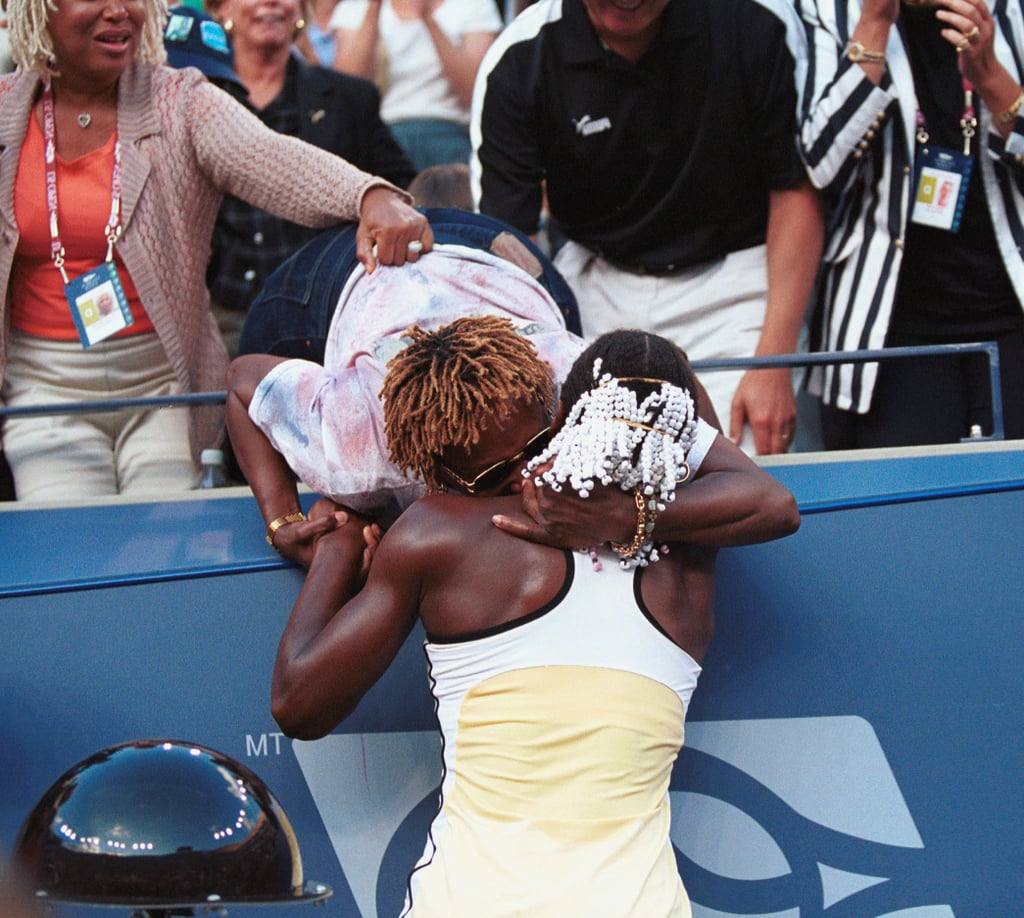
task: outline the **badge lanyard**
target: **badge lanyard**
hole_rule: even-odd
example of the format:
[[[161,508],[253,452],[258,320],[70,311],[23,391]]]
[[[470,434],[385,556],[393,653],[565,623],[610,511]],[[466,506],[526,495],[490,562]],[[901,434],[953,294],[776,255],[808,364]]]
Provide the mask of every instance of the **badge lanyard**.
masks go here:
[[[46,195],[51,239],[51,257],[63,280],[66,298],[82,344],[86,348],[111,336],[134,322],[113,258],[113,248],[122,233],[120,222],[121,184],[120,141],[115,137],[111,190],[111,211],[104,231],[107,244],[106,258],[100,265],[73,280],[69,280],[65,267],[65,251],[60,239],[58,223],[55,122],[52,89],[47,80],[42,95]]]
[[[929,137],[923,114],[919,107],[916,113],[916,128],[915,137],[918,144],[916,192],[911,218],[913,222],[956,233],[959,229],[972,166],[971,143],[976,133],[977,120],[973,102],[973,86],[969,80],[962,78],[964,102],[960,123],[963,145],[962,151],[928,146]]]

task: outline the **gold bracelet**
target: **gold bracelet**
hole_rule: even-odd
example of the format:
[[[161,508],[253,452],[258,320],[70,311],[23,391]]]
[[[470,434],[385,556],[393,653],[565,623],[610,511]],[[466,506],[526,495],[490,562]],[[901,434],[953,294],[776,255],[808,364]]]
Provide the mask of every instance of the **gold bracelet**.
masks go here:
[[[993,114],[993,118],[1001,124],[1009,123],[1015,120],[1024,105],[1024,90],[1021,90],[1012,104],[1005,110],[1001,112]]]
[[[636,560],[643,550],[648,548],[653,540],[653,533],[657,512],[657,504],[655,500],[647,501],[640,486],[633,489],[634,502],[637,510],[636,527],[632,542],[628,545],[611,541],[610,546],[620,557],[620,562],[628,567],[628,562]]]
[[[287,524],[295,522],[306,521],[307,518],[303,512],[297,511],[280,517],[274,520],[267,526],[266,533],[266,540],[270,546],[277,550],[274,541],[274,537],[277,531],[282,527]]]
[[[884,52],[873,51],[866,49],[864,45],[858,41],[852,40],[847,43],[844,49],[844,54],[851,62],[860,63],[871,63],[884,64],[886,61],[886,56]]]

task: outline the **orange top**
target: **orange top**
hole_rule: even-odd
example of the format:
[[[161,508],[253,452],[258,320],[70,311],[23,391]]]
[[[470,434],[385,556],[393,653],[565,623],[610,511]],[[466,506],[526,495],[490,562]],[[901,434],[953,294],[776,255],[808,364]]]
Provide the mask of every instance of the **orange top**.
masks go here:
[[[19,160],[14,192],[16,221],[20,236],[13,263],[11,281],[11,327],[24,332],[54,340],[77,340],[78,336],[65,295],[63,278],[52,262],[49,217],[47,208],[43,132],[34,115],[29,118],[29,126]],[[65,271],[72,280],[99,265],[106,257],[105,227],[110,213],[115,134],[105,145],[69,163],[56,156],[59,236],[65,250]],[[152,332],[153,327],[124,264],[115,251],[114,258],[123,289],[135,321],[115,337]]]

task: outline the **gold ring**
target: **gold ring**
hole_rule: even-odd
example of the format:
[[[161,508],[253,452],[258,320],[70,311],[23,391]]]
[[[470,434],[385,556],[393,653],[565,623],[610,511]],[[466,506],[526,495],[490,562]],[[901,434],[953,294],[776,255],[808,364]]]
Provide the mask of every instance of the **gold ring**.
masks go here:
[[[973,43],[979,38],[980,34],[980,29],[976,24],[967,34],[966,32],[965,38],[969,43]]]
[[[965,37],[957,44],[956,49],[957,53],[959,54],[966,50],[970,47],[970,43]]]

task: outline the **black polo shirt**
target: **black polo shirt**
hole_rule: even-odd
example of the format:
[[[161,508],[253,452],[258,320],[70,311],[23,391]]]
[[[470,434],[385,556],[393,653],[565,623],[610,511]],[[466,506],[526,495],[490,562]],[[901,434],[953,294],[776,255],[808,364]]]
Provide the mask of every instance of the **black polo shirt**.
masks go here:
[[[502,33],[484,65],[485,95],[473,112],[479,132],[480,211],[504,219],[526,233],[537,232],[542,180],[546,180],[549,208],[560,229],[571,239],[623,266],[653,269],[694,264],[765,242],[769,190],[791,187],[804,173],[796,148],[796,99],[792,57],[786,45],[784,24],[754,0],[673,0],[666,8],[656,41],[636,66],[602,46],[580,0],[562,0],[561,5],[542,0]]]

